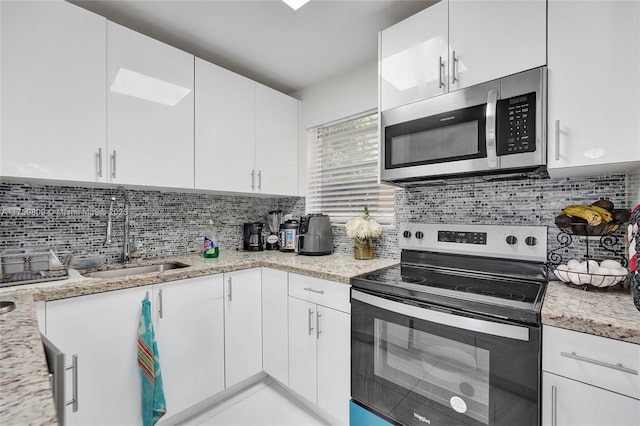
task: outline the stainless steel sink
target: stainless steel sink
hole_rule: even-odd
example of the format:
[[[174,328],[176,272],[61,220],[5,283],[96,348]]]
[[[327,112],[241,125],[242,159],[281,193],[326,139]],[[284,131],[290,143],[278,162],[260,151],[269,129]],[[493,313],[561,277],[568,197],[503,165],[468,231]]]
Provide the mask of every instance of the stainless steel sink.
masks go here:
[[[184,268],[189,266],[189,265],[176,262],[168,262],[168,263],[140,266],[133,266],[116,269],[92,272],[82,274],[83,276],[93,278],[109,278],[128,277],[142,274],[163,272],[169,270]]]

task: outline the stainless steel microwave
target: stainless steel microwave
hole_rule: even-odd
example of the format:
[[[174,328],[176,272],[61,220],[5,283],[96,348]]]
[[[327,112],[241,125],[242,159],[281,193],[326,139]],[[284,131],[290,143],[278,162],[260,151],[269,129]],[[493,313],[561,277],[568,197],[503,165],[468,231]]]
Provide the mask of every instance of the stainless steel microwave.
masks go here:
[[[459,90],[382,112],[380,120],[381,125],[381,181],[402,185],[444,177],[546,170],[546,66]]]

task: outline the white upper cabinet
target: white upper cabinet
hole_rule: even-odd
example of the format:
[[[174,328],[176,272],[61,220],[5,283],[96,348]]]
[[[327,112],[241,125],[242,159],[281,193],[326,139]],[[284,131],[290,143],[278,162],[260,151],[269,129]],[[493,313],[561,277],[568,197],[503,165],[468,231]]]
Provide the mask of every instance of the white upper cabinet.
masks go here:
[[[257,175],[256,187],[258,192],[275,195],[298,195],[298,107],[299,101],[263,85],[256,83],[255,99],[256,103],[255,128],[255,168]]]
[[[240,192],[251,192],[254,151],[255,116],[254,112],[255,96],[255,82],[211,63],[195,58],[195,85],[197,93],[195,97],[195,188],[200,189]]]
[[[448,88],[448,76],[447,72],[448,56],[447,45],[448,41],[448,2],[444,0],[420,12],[381,32],[380,43],[380,78],[381,110],[387,110],[447,92]]]
[[[548,111],[549,138],[548,169],[551,177],[610,174],[624,171],[640,166],[640,1],[606,1],[591,2],[549,1]]]
[[[482,0],[443,0],[381,32],[379,57],[380,61],[380,109],[383,111],[459,89],[531,69],[546,64],[546,2],[542,0],[514,0],[504,1]]]
[[[93,182],[106,180],[106,104],[104,87],[106,64],[106,19],[63,1],[1,1],[1,106],[0,175],[19,177]]]
[[[546,64],[546,0],[512,0],[504,1],[486,0],[449,0],[449,42],[451,55],[449,65],[450,91],[474,85],[541,66]]]
[[[195,189],[279,195],[298,195],[298,104],[297,100],[211,63],[196,59],[195,75],[197,93],[195,101]]]
[[[115,183],[182,188],[194,188],[194,56],[114,23],[107,22],[107,116],[109,171],[109,181]]]

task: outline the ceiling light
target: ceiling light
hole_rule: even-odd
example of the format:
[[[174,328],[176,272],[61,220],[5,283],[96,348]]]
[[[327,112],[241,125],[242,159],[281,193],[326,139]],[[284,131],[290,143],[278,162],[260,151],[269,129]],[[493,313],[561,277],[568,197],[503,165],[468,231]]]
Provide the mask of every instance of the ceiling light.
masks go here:
[[[192,90],[172,83],[129,70],[124,68],[120,68],[111,86],[110,91],[170,106],[174,106],[184,98]]]
[[[284,2],[294,10],[297,10],[309,1],[310,0],[283,0]]]

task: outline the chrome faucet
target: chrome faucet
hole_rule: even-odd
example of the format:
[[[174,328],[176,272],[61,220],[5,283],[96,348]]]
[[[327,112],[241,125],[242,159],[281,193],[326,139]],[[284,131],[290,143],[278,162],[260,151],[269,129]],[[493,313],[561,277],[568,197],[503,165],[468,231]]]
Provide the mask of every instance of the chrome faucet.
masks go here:
[[[124,233],[123,250],[122,263],[129,263],[131,259],[130,253],[136,249],[132,248],[130,232],[129,209],[130,205],[128,195],[122,186],[119,186],[115,189],[121,192],[124,203]],[[106,234],[105,245],[112,243],[113,214],[113,208],[116,198],[112,196],[111,200],[109,210]]]

